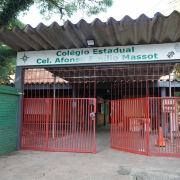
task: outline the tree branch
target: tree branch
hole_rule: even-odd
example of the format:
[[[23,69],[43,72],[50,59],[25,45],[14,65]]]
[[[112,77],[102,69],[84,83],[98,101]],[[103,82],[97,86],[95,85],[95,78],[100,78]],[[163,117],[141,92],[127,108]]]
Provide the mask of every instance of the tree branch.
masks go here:
[[[63,16],[63,9],[66,9],[64,8],[59,6],[58,3],[53,0],[46,0],[50,2],[57,7],[58,7],[59,10],[61,15],[61,20]]]

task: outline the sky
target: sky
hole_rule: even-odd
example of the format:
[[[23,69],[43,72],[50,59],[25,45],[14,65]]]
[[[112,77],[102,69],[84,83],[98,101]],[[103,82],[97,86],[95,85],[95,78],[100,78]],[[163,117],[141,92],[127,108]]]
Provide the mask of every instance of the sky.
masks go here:
[[[178,4],[180,4],[179,0],[113,0],[113,5],[111,8],[110,7],[106,13],[101,13],[98,15],[89,17],[85,16],[83,16],[83,20],[84,19],[89,23],[91,23],[95,18],[99,18],[102,22],[106,22],[109,17],[112,17],[117,20],[121,20],[125,15],[129,15],[131,18],[136,19],[143,13],[147,15],[149,17],[153,17],[156,12],[160,12],[165,15],[169,15],[175,8],[178,2]],[[34,6],[33,5],[27,13],[27,15],[20,14],[18,18],[25,24],[29,24],[34,28],[41,22],[48,26],[55,21],[57,22],[61,25],[63,24],[59,16],[54,16],[50,21],[46,21],[42,19],[44,18],[39,14],[39,10]],[[76,24],[81,18],[82,20],[82,15],[77,15],[77,14],[72,17],[73,18],[68,18],[72,23]]]

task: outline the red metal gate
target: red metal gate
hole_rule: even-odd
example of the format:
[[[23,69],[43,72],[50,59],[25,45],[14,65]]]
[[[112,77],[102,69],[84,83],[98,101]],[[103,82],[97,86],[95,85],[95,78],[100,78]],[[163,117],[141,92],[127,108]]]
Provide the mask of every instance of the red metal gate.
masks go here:
[[[179,97],[166,97],[160,98],[156,97],[153,97],[149,98],[149,112],[148,110],[150,122],[149,144],[149,154],[153,155],[172,156],[180,156],[180,137],[179,124],[179,120],[178,116],[180,100]]]
[[[95,123],[96,103],[96,98],[23,98],[23,113],[21,131],[21,149],[43,150],[58,151],[81,152],[89,152],[96,153]]]
[[[111,101],[111,147],[115,149],[123,150],[142,154],[147,154],[147,142],[148,138],[147,137],[148,135],[146,125],[147,116],[146,115],[146,107],[147,99],[145,98],[138,98],[136,99],[129,99],[115,100]]]
[[[171,97],[149,97],[147,98],[138,98],[130,99],[112,100],[111,103],[111,147],[115,149],[142,154],[148,155],[171,156],[180,156],[180,136],[178,116],[178,104],[180,104],[179,98]]]

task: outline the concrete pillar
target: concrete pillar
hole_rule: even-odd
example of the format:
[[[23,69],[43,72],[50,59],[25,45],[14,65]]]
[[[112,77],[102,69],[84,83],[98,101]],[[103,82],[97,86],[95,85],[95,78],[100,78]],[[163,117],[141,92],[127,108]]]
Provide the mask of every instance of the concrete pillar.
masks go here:
[[[18,101],[19,101],[18,104],[17,122],[17,132],[18,130],[17,139],[17,149],[20,149],[20,134],[21,120],[22,106],[23,90],[23,68],[20,66],[16,66],[15,81],[15,87],[20,89],[20,93]]]

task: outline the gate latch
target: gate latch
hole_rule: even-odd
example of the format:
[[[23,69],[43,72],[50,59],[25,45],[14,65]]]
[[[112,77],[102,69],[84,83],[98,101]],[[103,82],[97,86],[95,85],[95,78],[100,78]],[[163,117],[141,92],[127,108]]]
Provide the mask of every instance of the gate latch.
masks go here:
[[[89,100],[89,105],[94,105],[94,101],[93,100]]]
[[[93,112],[91,112],[90,115],[91,118],[94,118],[95,117],[95,113]]]

